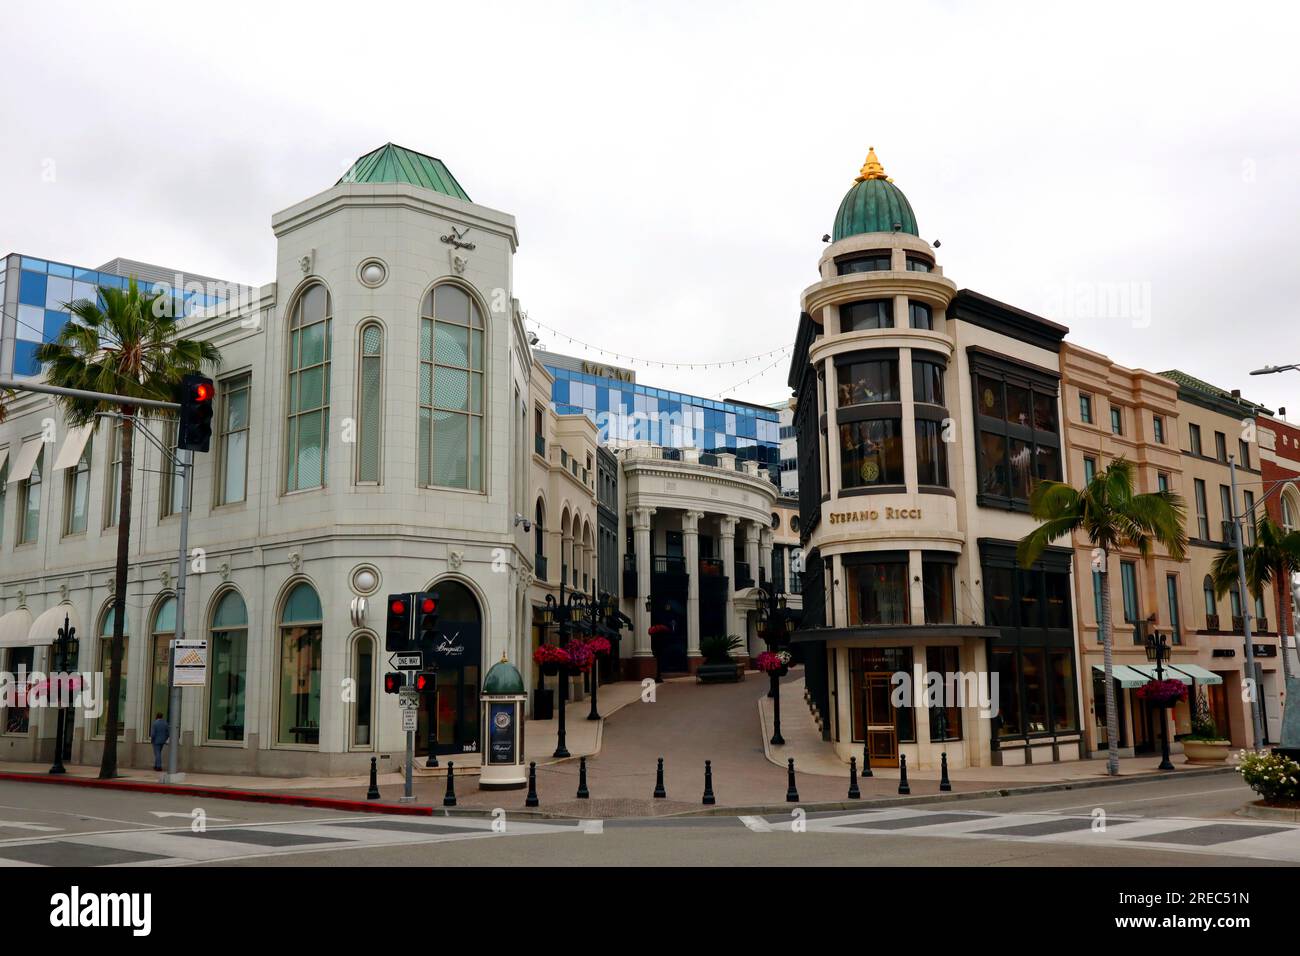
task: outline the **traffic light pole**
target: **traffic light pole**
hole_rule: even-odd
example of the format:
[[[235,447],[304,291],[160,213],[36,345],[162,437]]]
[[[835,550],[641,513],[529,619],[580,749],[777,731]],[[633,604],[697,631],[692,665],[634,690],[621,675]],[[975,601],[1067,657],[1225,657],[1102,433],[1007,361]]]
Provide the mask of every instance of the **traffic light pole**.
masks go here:
[[[404,794],[399,801],[403,803],[413,803],[415,800],[413,780],[413,772],[415,741],[415,731],[407,730],[406,735],[406,749]],[[404,671],[404,687],[414,687],[414,671]]]
[[[180,725],[182,702],[181,687],[175,683],[175,671],[177,646],[185,637],[186,574],[188,565],[188,534],[192,500],[193,451],[177,448],[175,465],[181,469],[182,491],[182,507],[180,517],[178,567],[176,591],[176,620],[171,652],[171,665],[170,710],[168,722],[171,741],[168,751],[168,768],[163,782],[174,783],[183,781],[184,775],[178,772],[178,757],[181,739]]]

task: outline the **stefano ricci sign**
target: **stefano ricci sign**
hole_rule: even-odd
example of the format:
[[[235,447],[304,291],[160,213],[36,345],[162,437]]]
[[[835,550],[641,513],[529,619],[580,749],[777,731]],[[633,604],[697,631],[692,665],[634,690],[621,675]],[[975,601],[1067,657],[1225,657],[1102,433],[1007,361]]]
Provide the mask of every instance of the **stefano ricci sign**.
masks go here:
[[[831,512],[828,519],[831,525],[884,521],[905,520],[916,520],[922,518],[922,509],[918,507],[906,507],[902,508],[889,506],[877,509],[866,509],[857,511]]]

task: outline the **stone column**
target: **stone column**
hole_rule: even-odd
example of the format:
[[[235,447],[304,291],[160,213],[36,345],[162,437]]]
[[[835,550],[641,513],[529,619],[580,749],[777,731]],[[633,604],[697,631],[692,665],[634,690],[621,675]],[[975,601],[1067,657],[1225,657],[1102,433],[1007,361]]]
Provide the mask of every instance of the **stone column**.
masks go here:
[[[764,574],[770,588],[773,580],[772,565],[773,536],[770,529],[764,528],[759,535],[759,545],[760,567]]]
[[[635,606],[635,657],[648,658],[653,656],[649,632],[652,617],[646,607],[650,595],[651,579],[651,519],[655,512],[654,508],[636,508],[632,511],[637,583],[637,594]]]
[[[688,577],[688,584],[686,608],[687,620],[687,648],[688,666],[701,657],[700,635],[699,554],[698,523],[703,514],[696,511],[685,511],[682,516],[682,527],[686,570]]]
[[[724,516],[719,519],[721,556],[723,563],[724,574],[728,580],[725,595],[725,620],[728,633],[744,633],[736,628],[735,604],[734,600],[736,571],[734,558],[735,532],[738,519],[728,516]]]
[[[759,556],[760,552],[759,545],[760,525],[753,521],[746,521],[744,526],[745,538],[745,559],[755,583],[757,586],[759,574]]]

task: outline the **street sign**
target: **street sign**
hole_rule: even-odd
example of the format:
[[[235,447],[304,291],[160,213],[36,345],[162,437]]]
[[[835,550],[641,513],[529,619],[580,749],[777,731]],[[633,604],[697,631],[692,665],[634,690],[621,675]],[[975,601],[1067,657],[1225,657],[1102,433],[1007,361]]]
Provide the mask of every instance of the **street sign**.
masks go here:
[[[194,640],[183,639],[172,641],[174,649],[173,686],[205,686],[206,680],[208,646],[206,640]]]
[[[399,692],[399,705],[404,709],[418,709],[419,703],[419,692],[413,687],[403,687]]]
[[[403,732],[413,733],[418,731],[418,710],[412,709],[404,709],[402,712],[402,728]]]
[[[411,670],[418,671],[423,669],[423,655],[419,652],[411,653],[395,653],[389,657],[390,665],[399,670]]]

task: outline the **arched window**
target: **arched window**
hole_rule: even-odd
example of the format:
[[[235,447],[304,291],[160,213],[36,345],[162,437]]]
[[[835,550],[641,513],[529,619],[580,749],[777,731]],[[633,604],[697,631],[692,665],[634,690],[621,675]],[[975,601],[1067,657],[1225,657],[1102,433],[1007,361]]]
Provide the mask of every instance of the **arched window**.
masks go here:
[[[149,709],[146,715],[146,724],[152,723],[158,713],[169,719],[170,659],[170,643],[174,637],[176,622],[176,599],[169,596],[156,607],[150,627],[152,655],[151,659]]]
[[[281,614],[280,641],[279,704],[277,742],[283,744],[319,745],[323,612],[317,592],[309,584],[299,583],[288,596]]]
[[[474,300],[457,285],[443,284],[430,291],[422,305],[420,350],[419,481],[422,486],[440,486],[482,491],[483,454],[484,362],[484,324],[482,314]]]
[[[210,629],[208,712],[207,739],[218,741],[240,741],[244,740],[245,698],[247,671],[247,612],[245,602],[237,591],[230,590],[221,597],[213,612]]]
[[[111,602],[100,618],[99,663],[101,672],[104,676],[104,690],[107,695],[111,669],[112,649],[112,640],[114,625],[114,609]],[[118,724],[115,734],[120,738],[126,722],[126,709],[129,648],[129,616],[124,608],[123,617],[123,632],[121,666],[121,678],[118,703]],[[102,713],[96,722],[95,731],[96,736],[107,736],[108,707],[105,701]]]
[[[1284,489],[1281,499],[1282,513],[1282,523],[1284,531],[1290,532],[1297,529],[1297,518],[1296,507],[1289,493],[1293,488]]]
[[[318,283],[312,285],[300,294],[291,312],[288,364],[288,408],[286,454],[286,491],[294,491],[325,486],[327,479],[327,466],[330,388],[330,350],[331,298],[324,286]]]
[[[435,751],[443,755],[482,750],[479,713],[480,662],[482,653],[482,611],[474,592],[466,585],[453,579],[445,579],[435,583],[431,589],[439,593],[436,693],[436,720]],[[417,750],[427,754],[429,745],[428,718],[430,708],[426,699],[418,711]]]
[[[380,479],[382,412],[382,394],[383,330],[379,323],[369,322],[362,327],[360,337],[358,404],[357,467],[357,481],[378,483]]]
[[[352,667],[352,676],[355,682],[355,696],[351,729],[351,749],[371,749],[373,745],[372,725],[373,717],[373,699],[375,648],[375,641],[370,635],[364,634],[357,637],[354,643]]]
[[[536,503],[534,525],[535,551],[535,565],[540,569],[545,557],[545,534],[544,525],[545,513],[543,500],[539,498]],[[545,580],[545,575],[543,571],[537,575],[541,580]]]

